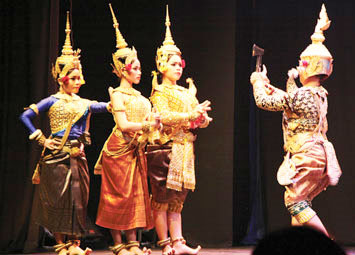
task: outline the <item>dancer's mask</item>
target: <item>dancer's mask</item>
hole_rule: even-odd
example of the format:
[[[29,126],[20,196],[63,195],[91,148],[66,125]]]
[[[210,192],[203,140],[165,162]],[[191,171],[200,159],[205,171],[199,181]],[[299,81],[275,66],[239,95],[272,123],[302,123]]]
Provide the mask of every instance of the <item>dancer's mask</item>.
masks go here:
[[[308,78],[315,76],[319,76],[322,81],[326,79],[331,75],[333,68],[333,57],[323,43],[325,39],[323,32],[329,28],[331,22],[328,18],[324,4],[323,3],[315,30],[311,37],[312,43],[301,53],[300,58],[300,63],[301,69],[300,74],[300,79],[301,83],[305,83]]]

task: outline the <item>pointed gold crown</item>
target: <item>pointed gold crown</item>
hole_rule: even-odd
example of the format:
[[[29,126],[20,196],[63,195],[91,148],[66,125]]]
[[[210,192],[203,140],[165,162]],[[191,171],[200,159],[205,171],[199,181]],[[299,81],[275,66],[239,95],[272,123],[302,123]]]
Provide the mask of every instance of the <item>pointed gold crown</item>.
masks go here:
[[[62,51],[62,55],[57,58],[56,61],[55,66],[52,67],[52,75],[54,79],[58,81],[60,85],[62,85],[61,78],[62,78],[67,75],[68,71],[72,69],[78,69],[80,72],[81,80],[84,85],[85,81],[83,77],[82,70],[79,58],[80,58],[80,49],[73,51],[70,38],[70,33],[71,33],[69,17],[69,11],[67,11],[66,30],[65,28],[66,37],[64,45]]]
[[[315,31],[311,37],[312,43],[301,53],[300,58],[303,62],[306,61],[305,71],[300,74],[301,82],[312,76],[321,75],[323,80],[329,77],[332,72],[333,68],[333,57],[323,43],[325,39],[323,32],[329,28],[331,22],[328,17],[325,6],[323,3],[315,29]]]
[[[114,64],[113,69],[114,67],[114,72],[117,76],[121,78],[124,73],[127,72],[126,67],[127,64],[131,64],[133,59],[137,59],[137,53],[134,47],[131,49],[127,47],[128,45],[119,30],[119,25],[113,10],[111,4],[109,4],[113,20],[113,26],[115,30],[116,34],[116,47],[118,50],[114,53],[112,55],[113,60]]]
[[[175,44],[171,34],[170,25],[171,25],[169,15],[168,4],[166,7],[166,19],[165,23],[166,29],[165,38],[161,47],[157,49],[156,62],[157,67],[160,72],[164,72],[165,71],[167,67],[168,57],[170,55],[177,55],[181,56],[181,52],[180,50]]]

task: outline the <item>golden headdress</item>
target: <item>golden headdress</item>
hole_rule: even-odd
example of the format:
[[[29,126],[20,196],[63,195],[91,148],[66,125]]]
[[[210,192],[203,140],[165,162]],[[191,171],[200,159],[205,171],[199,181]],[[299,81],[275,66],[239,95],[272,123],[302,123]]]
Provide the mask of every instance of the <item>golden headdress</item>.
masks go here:
[[[322,32],[329,28],[331,22],[328,18],[325,6],[323,4],[320,12],[318,21],[313,34],[311,37],[312,43],[301,53],[300,57],[302,64],[305,69],[304,71],[300,73],[300,78],[301,82],[305,81],[310,77],[317,75],[321,75],[323,80],[329,77],[332,72],[333,68],[333,58],[329,51],[323,44],[325,38]]]
[[[81,84],[85,83],[84,77],[83,79],[82,69],[79,58],[80,49],[73,51],[71,44],[70,36],[71,28],[70,30],[69,14],[69,10],[67,13],[66,30],[65,28],[66,36],[66,37],[64,45],[62,51],[62,55],[58,57],[56,61],[55,66],[52,67],[52,75],[55,80],[61,85],[63,84],[62,79],[62,78],[66,76],[69,70],[74,69],[78,69],[80,73],[81,80]]]
[[[112,55],[113,60],[114,64],[113,69],[114,67],[114,72],[117,76],[121,78],[129,69],[128,70],[128,65],[131,64],[133,59],[137,59],[137,53],[134,47],[131,49],[127,47],[128,45],[122,35],[118,28],[119,26],[111,5],[110,3],[109,5],[113,20],[113,27],[115,28],[116,36],[116,47],[118,50],[114,53]]]
[[[171,23],[170,22],[168,8],[168,4],[166,7],[166,22],[165,20],[166,30],[165,39],[162,46],[161,47],[157,49],[156,62],[157,68],[161,73],[167,70],[168,55],[177,55],[181,56],[181,52],[180,49],[176,46],[174,42],[171,34],[170,27]]]

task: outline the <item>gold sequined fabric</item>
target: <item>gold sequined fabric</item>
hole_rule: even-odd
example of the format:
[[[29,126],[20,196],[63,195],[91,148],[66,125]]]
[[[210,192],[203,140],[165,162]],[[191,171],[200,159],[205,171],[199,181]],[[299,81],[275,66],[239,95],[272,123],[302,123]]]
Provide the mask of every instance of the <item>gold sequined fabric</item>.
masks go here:
[[[327,91],[322,87],[306,87],[298,88],[293,79],[290,78],[287,83],[287,92],[276,88],[270,85],[274,90],[273,94],[268,94],[266,89],[262,83],[257,83],[253,86],[255,102],[259,108],[270,111],[283,111],[283,125],[285,148],[286,151],[297,152],[302,147],[305,142],[313,137],[315,133],[318,133],[318,127],[319,129],[320,133],[325,134],[327,130],[327,121],[325,116],[327,111]],[[319,127],[319,122],[321,114],[321,108],[324,113],[323,121],[321,127]]]
[[[139,228],[149,229],[153,227],[153,222],[150,204],[149,193],[147,181],[147,166],[144,151],[139,140],[141,136],[141,132],[124,132],[116,125],[111,134],[105,143],[99,158],[95,166],[95,174],[101,174],[101,192],[96,221],[97,225],[110,229],[123,230]],[[124,100],[123,107],[128,121],[135,122],[142,122],[148,116],[151,111],[151,105],[148,99],[144,98],[136,89],[118,87],[114,91],[122,93]]]
[[[190,133],[187,135],[181,130],[176,134],[176,138],[172,145],[172,157],[169,166],[169,170],[167,178],[167,183],[166,187],[172,189],[180,191],[182,190],[182,183],[184,186],[184,188],[194,190],[195,188],[194,158],[194,154],[193,141],[195,140],[195,136]]]
[[[320,115],[319,108],[316,97],[318,97],[318,100],[324,102],[322,103],[327,105],[326,91],[322,87],[316,88],[303,87],[303,88],[298,89],[294,96],[290,98],[289,104],[292,110],[297,116],[297,118],[289,115],[290,117],[286,116],[288,124],[291,128],[288,128],[290,133],[298,133],[306,131],[314,131],[317,126],[319,122]]]
[[[187,117],[189,113],[191,113],[198,103],[194,93],[189,90],[177,85],[167,85],[163,84],[156,87],[151,98],[152,103],[157,109],[161,116],[161,120],[164,125],[164,129],[161,136],[161,144],[171,140],[173,141],[172,148],[172,152],[167,179],[167,188],[181,191],[182,187],[193,190],[195,189],[195,175],[194,158],[193,141],[195,140],[195,136],[189,131],[189,121]]]
[[[327,91],[322,87],[302,87],[293,92],[293,93],[289,98],[289,102],[290,110],[283,113],[283,123],[285,150],[292,152],[296,152],[306,149],[303,144],[314,137],[324,135],[327,131],[327,121],[326,117],[328,104],[327,101]]]
[[[53,96],[60,99],[54,103],[50,108],[48,112],[48,116],[50,120],[50,125],[52,134],[59,132],[67,128],[69,121],[73,119],[72,123],[74,123],[80,119],[86,111],[92,102],[91,100],[83,99],[76,95],[70,96],[59,92]]]
[[[151,111],[151,105],[148,99],[142,96],[140,92],[132,88],[128,88],[118,87],[112,92],[118,91],[124,94],[125,100],[124,105],[124,109],[126,116],[127,120],[133,122],[143,122],[150,113]],[[131,149],[131,145],[137,146],[138,142],[145,144],[146,137],[143,136],[141,131],[137,132],[122,132],[117,125],[113,129],[111,136],[114,135],[119,138],[124,140],[129,143],[129,146],[123,148],[117,151],[112,151],[107,148],[107,142],[110,138],[106,141],[95,167],[94,173],[100,175],[102,168],[101,163],[102,155],[102,151],[109,155],[118,155],[122,154],[126,150]],[[115,119],[114,113],[113,115],[114,119]]]
[[[140,92],[132,88],[125,88],[119,87],[114,90],[114,91],[118,91],[124,94],[125,99],[125,103],[124,104],[126,116],[128,121],[133,122],[143,122],[147,117],[151,111],[151,105],[148,99],[143,96],[142,96]]]
[[[253,85],[254,97],[257,106],[262,109],[270,111],[281,111],[288,110],[289,106],[287,102],[288,100],[289,95],[284,91],[270,85],[268,86],[273,88],[274,90],[273,94],[268,94],[266,89],[262,83],[257,83]]]
[[[187,89],[177,85],[166,85],[162,84],[157,86],[151,98],[153,104],[161,115],[162,121],[165,125],[173,126],[179,127],[183,125],[185,126],[189,126],[189,122],[186,117],[186,114],[192,111],[196,106],[198,102],[194,94]]]

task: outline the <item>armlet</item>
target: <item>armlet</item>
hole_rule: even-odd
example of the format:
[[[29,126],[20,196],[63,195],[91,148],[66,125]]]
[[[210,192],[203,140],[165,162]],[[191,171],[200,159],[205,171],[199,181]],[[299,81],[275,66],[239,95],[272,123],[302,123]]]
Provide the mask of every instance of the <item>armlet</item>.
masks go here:
[[[25,108],[25,110],[30,109],[31,109],[37,114],[35,115],[39,115],[39,111],[37,105],[35,104],[31,104],[30,106]]]
[[[125,108],[112,108],[112,112],[125,112]]]

